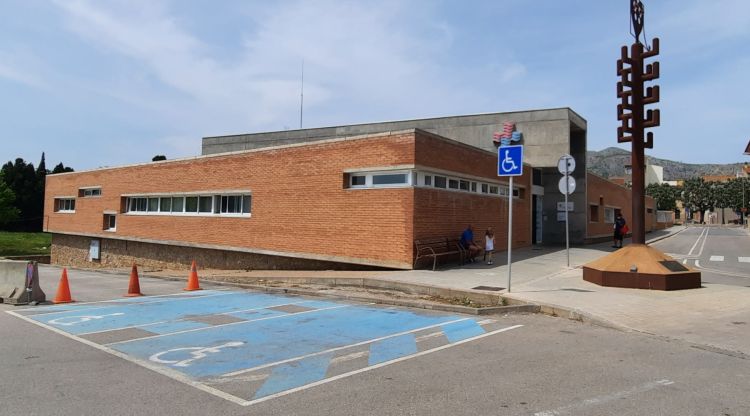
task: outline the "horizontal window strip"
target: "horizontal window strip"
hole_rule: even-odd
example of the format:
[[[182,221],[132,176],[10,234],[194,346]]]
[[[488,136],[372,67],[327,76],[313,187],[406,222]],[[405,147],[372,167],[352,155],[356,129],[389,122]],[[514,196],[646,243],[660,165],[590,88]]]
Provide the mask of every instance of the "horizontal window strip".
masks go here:
[[[123,195],[123,213],[138,215],[163,215],[204,216],[249,217],[251,213],[252,196],[248,193],[224,193],[214,194],[202,193],[198,194],[187,193],[183,194],[157,194]]]

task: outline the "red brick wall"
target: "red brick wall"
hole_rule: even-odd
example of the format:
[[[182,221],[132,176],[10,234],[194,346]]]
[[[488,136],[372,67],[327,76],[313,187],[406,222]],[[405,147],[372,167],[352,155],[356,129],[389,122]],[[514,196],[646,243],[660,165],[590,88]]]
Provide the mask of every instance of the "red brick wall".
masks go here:
[[[605,207],[609,207],[621,210],[623,217],[631,227],[632,211],[631,190],[623,186],[616,184],[587,171],[587,205],[586,209],[587,221],[587,229],[586,236],[588,239],[606,236],[612,236],[613,232],[613,223],[606,223],[604,211]],[[646,232],[653,231],[655,226],[655,201],[650,197],[646,197],[645,205],[647,209],[652,209],[652,214],[646,214],[645,226]],[[591,214],[591,205],[598,206],[598,221],[592,221]],[[603,205],[599,204],[603,201]]]
[[[215,156],[48,176],[45,200],[45,224],[48,231],[146,240],[263,251],[269,254],[307,255],[320,260],[340,261],[410,268],[413,256],[413,239],[434,236],[458,237],[468,223],[474,224],[477,240],[490,225],[495,229],[498,249],[504,249],[507,241],[507,199],[427,188],[349,189],[344,187],[344,171],[412,164],[492,181],[496,181],[496,155],[463,144],[418,131],[375,135],[360,139],[328,142]],[[131,215],[120,213],[121,194],[185,193],[205,191],[212,192],[249,189],[252,193],[252,218],[232,218],[217,216]],[[529,245],[531,240],[530,214],[531,208],[530,167],[524,166],[524,176],[515,178],[515,184],[524,187],[523,198],[514,205],[514,241],[516,246]],[[77,195],[80,187],[102,186],[102,197],[76,198],[76,213],[53,213],[54,197]],[[101,230],[104,210],[117,212],[117,230],[113,233]]]
[[[427,188],[416,188],[415,193],[414,216],[414,239],[430,237],[441,237],[458,238],[468,224],[473,224],[476,240],[483,241],[486,228],[493,227],[496,239],[496,250],[505,250],[507,246],[507,232],[508,216],[507,197],[488,196]],[[462,173],[491,181],[497,181],[497,156],[492,153],[479,150],[453,141],[433,140],[427,133],[416,137],[416,164],[421,167],[439,169]],[[524,176],[514,177],[514,186],[524,187],[524,198],[514,202],[513,235],[514,247],[527,246],[531,244],[531,169],[524,165]],[[506,179],[500,181],[508,186]]]
[[[120,236],[165,241],[176,241],[292,253],[311,253],[316,255],[357,258],[404,266],[411,264],[412,239],[413,188],[353,190],[343,188],[343,170],[414,163],[414,132],[389,135],[375,135],[370,138],[226,155],[48,176],[45,199],[45,226],[49,232],[98,234],[104,237]],[[121,194],[171,193],[222,190],[252,190],[252,218],[117,215],[117,231],[113,233],[102,231],[103,210],[120,210]],[[102,186],[102,197],[77,198],[75,214],[54,213],[54,196],[77,195],[79,187]]]

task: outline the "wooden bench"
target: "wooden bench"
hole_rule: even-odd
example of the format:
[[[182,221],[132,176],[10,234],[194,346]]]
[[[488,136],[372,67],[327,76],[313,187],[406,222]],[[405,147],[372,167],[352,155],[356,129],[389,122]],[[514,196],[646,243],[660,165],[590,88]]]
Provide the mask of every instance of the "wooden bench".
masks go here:
[[[464,250],[460,245],[458,240],[445,238],[428,238],[430,239],[415,240],[414,242],[416,250],[413,268],[416,268],[418,261],[423,258],[433,258],[433,271],[435,270],[438,257],[451,256],[458,255],[462,263],[464,256]]]

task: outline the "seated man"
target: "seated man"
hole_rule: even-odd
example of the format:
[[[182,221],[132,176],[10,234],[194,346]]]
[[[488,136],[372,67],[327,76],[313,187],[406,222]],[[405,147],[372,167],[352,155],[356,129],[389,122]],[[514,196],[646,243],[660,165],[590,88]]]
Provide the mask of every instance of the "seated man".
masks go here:
[[[482,249],[475,243],[473,233],[473,228],[470,223],[465,231],[461,234],[460,243],[463,248],[468,251],[468,256],[467,261],[475,262],[475,256],[480,253]]]

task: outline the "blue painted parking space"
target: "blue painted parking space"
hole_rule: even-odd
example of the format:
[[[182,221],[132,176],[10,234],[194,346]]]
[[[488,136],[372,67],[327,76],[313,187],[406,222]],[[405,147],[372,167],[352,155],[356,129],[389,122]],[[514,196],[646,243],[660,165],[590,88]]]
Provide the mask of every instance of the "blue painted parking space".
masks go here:
[[[85,304],[74,304],[36,308],[14,314],[180,380],[238,404],[247,405],[407,359],[515,328],[499,325],[494,320],[442,313],[251,292],[217,290]]]

